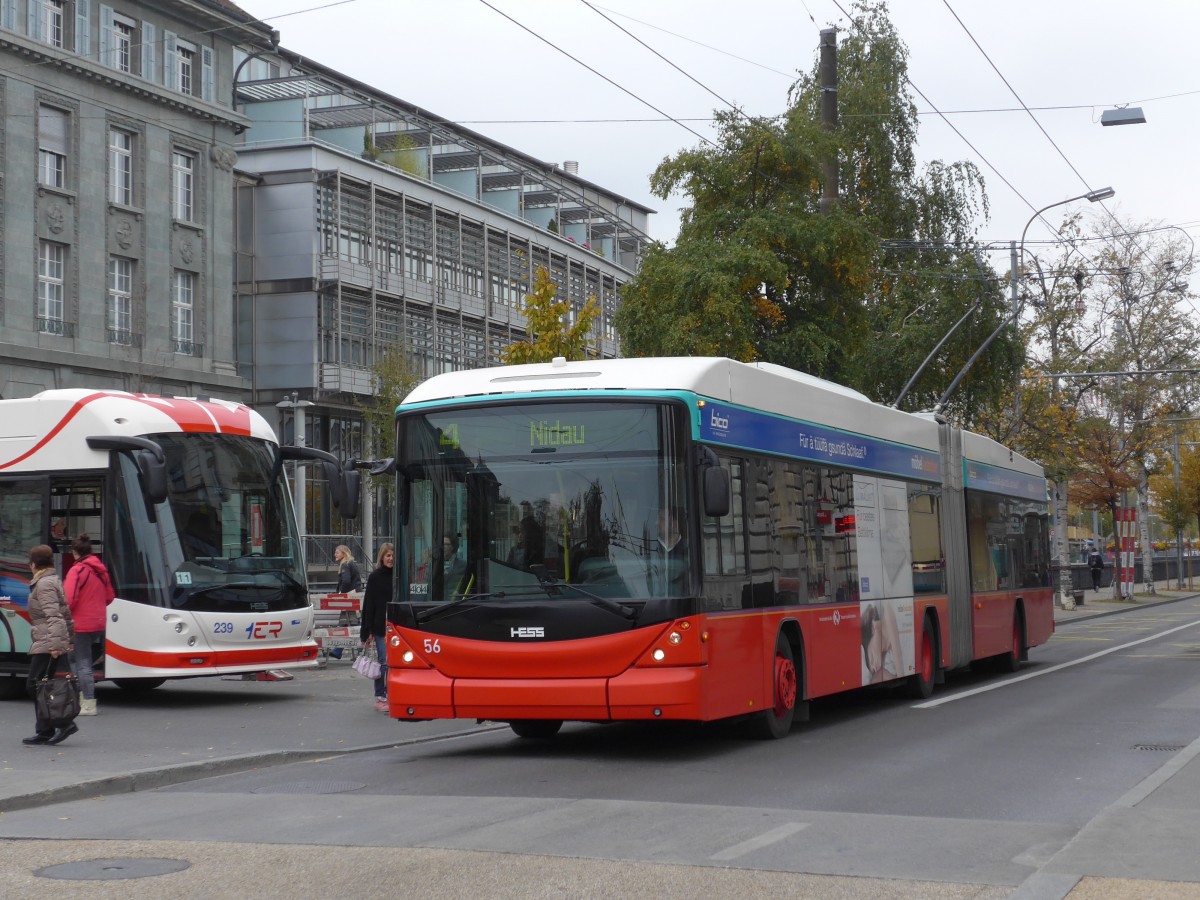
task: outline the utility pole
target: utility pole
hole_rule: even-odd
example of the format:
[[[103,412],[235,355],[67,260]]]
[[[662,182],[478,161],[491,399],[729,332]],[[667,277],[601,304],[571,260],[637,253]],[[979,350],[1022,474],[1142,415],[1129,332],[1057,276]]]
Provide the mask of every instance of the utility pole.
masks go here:
[[[819,75],[821,95],[821,122],[824,130],[831,133],[836,130],[838,121],[837,106],[837,88],[838,84],[837,61],[836,28],[821,29],[820,36]],[[823,164],[824,185],[820,205],[821,214],[829,214],[837,201],[839,192],[838,166],[839,162],[836,151]]]

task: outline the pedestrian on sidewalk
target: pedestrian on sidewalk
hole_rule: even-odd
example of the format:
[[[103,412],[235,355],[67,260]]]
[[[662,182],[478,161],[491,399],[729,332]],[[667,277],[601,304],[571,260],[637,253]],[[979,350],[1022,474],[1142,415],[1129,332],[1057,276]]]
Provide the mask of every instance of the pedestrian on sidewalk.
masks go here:
[[[75,648],[70,654],[71,665],[79,682],[81,697],[80,715],[93,716],[97,714],[94,672],[94,644],[99,643],[103,647],[107,606],[115,597],[112,579],[105,565],[92,551],[92,543],[88,533],[81,533],[73,540],[72,551],[75,561],[67,573],[63,586],[75,626]]]
[[[28,688],[31,697],[35,692],[37,683],[48,673],[57,668],[60,657],[69,653],[74,647],[74,624],[60,580],[54,570],[54,554],[51,546],[40,544],[31,548],[29,555],[31,574],[28,603],[31,637]],[[58,744],[79,730],[74,721],[58,728],[37,718],[35,735],[22,740],[25,745]]]
[[[370,643],[374,644],[380,666],[380,676],[374,680],[375,710],[381,712],[388,712],[386,685],[387,670],[386,661],[386,610],[393,593],[394,549],[392,543],[382,543],[377,554],[376,567],[367,578],[361,613],[360,637],[365,648]]]
[[[1088,561],[1088,565],[1090,570],[1094,592],[1099,592],[1103,567],[1103,557],[1098,548],[1092,543],[1090,550]]]

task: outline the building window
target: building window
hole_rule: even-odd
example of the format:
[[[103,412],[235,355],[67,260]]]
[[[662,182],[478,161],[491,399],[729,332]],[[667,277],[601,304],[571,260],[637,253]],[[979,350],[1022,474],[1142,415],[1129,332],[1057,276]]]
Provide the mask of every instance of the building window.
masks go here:
[[[194,355],[194,305],[195,275],[190,272],[176,270],[174,274],[173,294],[171,316],[171,329],[174,352],[186,355]]]
[[[66,111],[41,104],[38,111],[38,138],[39,146],[38,169],[38,180],[41,185],[63,189],[66,185],[67,141],[69,116]]]
[[[113,67],[121,71],[129,73],[133,73],[133,49],[135,45],[135,25],[133,21],[114,15],[110,48],[110,60]]]
[[[65,0],[42,0],[40,18],[38,25],[41,39],[52,46],[61,48],[65,46],[64,13]]]
[[[181,93],[190,95],[194,94],[194,73],[196,52],[194,47],[183,42],[178,42],[176,46],[175,59],[175,66],[176,86]]]
[[[133,206],[133,150],[134,138],[132,134],[123,130],[114,128],[109,131],[109,199],[113,203],[125,206]]]
[[[45,333],[64,334],[65,296],[65,245],[44,240],[39,243],[38,274],[38,330]]]
[[[177,150],[172,153],[173,187],[173,215],[176,220],[189,222],[194,221],[194,197],[195,155]]]
[[[107,322],[108,336],[109,342],[127,345],[132,344],[132,301],[133,263],[130,259],[113,256],[108,261]]]

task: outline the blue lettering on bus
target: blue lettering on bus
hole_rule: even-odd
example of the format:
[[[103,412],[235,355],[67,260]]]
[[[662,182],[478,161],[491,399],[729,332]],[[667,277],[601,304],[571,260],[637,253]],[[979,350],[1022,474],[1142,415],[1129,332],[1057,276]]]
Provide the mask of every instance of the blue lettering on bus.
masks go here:
[[[940,456],[937,452],[800,421],[796,421],[744,409],[709,404],[708,415],[700,417],[699,440],[787,456],[820,463],[839,465],[916,480],[935,482],[940,481]]]
[[[985,491],[1043,502],[1047,501],[1047,487],[1045,478],[1037,477],[992,465],[970,460],[964,460],[964,474],[965,486],[969,489]]]

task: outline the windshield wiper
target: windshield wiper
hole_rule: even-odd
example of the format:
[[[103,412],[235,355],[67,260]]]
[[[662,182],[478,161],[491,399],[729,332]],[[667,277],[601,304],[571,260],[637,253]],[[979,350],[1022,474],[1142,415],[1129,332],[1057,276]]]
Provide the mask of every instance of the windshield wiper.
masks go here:
[[[576,591],[597,606],[631,621],[636,620],[639,613],[637,609],[594,593],[577,585],[560,580],[548,575],[544,565],[530,565],[530,570],[538,579],[538,585],[545,590],[548,596],[559,596],[564,589]]]
[[[490,592],[468,593],[441,604],[423,613],[415,612],[414,617],[415,623],[420,625],[441,617],[444,613],[469,601],[497,599],[502,599],[510,595],[502,591],[497,592]]]
[[[214,584],[198,588],[189,592],[188,597],[193,598],[198,597],[215,591],[235,589],[247,589],[279,591],[280,587],[276,585],[268,585],[255,582],[231,582],[227,583]]]

